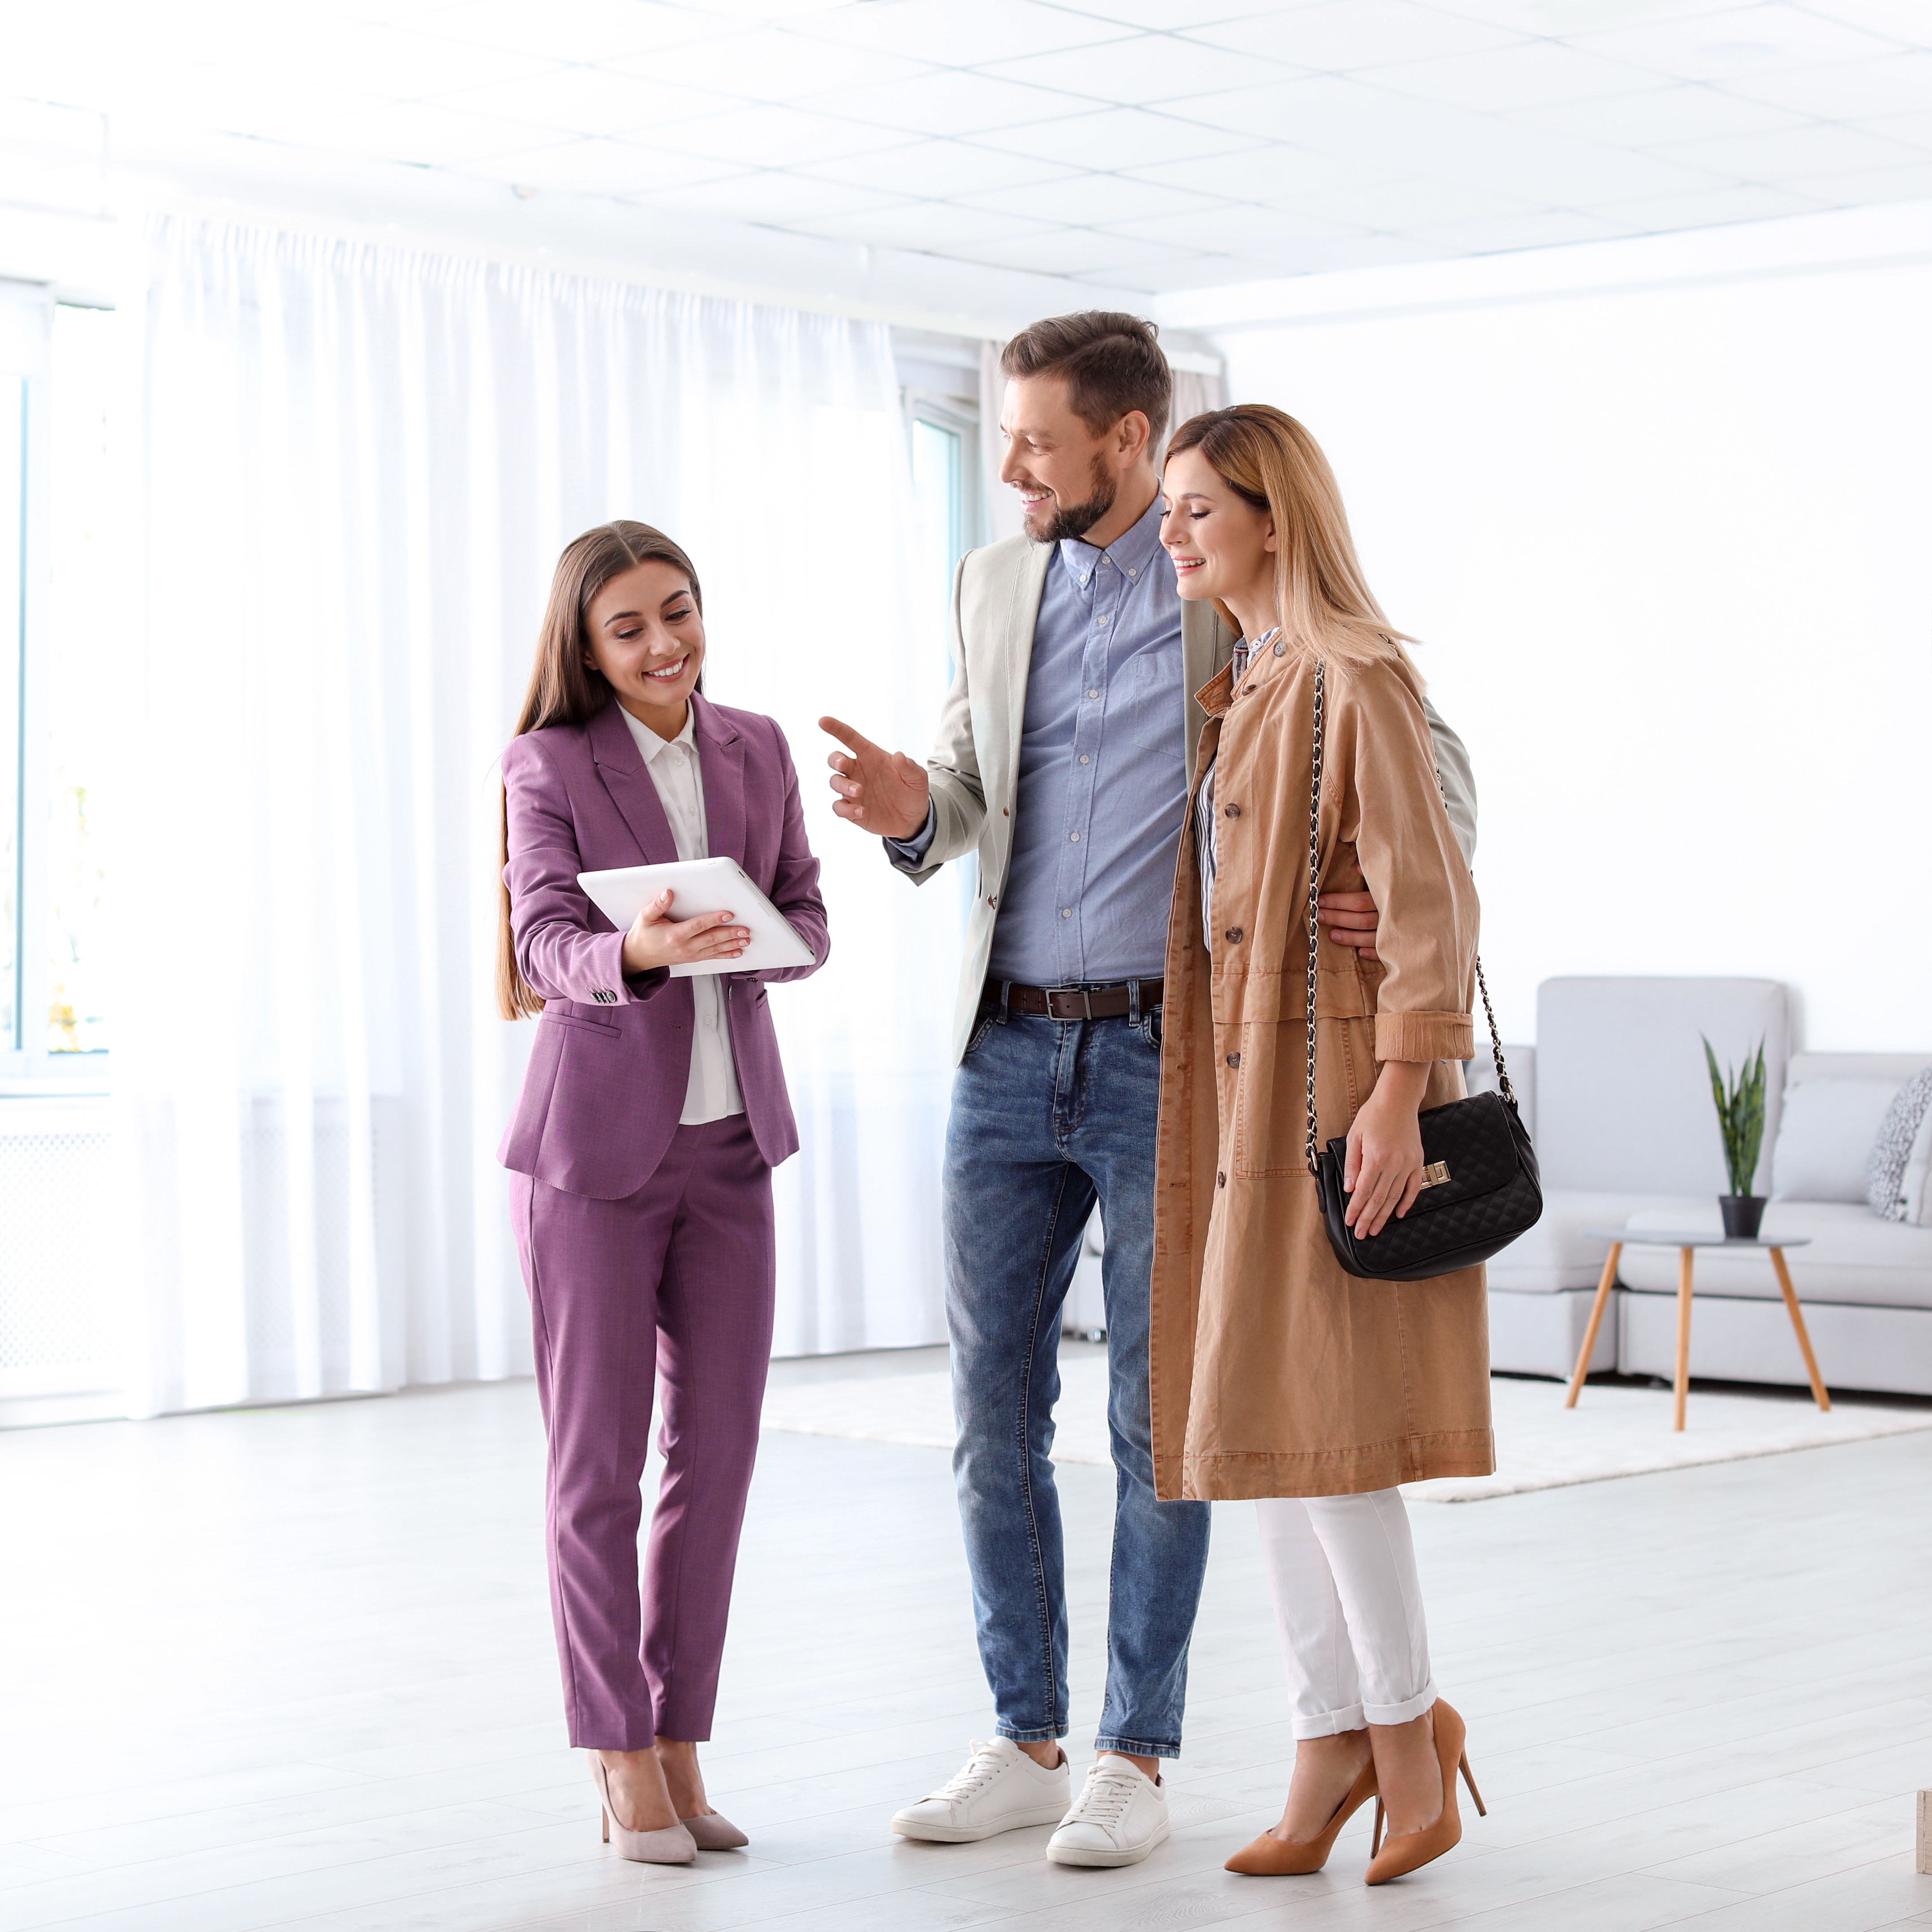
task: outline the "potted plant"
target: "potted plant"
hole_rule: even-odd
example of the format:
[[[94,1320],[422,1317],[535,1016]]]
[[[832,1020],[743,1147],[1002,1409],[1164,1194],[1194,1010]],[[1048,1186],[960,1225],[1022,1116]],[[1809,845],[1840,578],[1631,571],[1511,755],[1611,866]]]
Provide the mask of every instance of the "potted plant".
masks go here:
[[[1721,1074],[1708,1040],[1703,1040],[1731,1192],[1719,1199],[1726,1238],[1751,1240],[1757,1238],[1766,1202],[1749,1191],[1759,1162],[1764,1131],[1766,1071],[1762,1042],[1734,1076],[1727,1065]]]

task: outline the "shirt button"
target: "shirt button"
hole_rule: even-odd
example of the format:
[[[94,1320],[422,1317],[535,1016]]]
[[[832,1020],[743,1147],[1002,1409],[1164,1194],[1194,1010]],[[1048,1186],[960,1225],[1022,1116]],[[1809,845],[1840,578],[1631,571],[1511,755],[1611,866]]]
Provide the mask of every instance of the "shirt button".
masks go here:
[[[1239,818],[1241,808],[1238,805],[1231,803],[1225,807],[1225,814],[1230,818]]]
[[[996,896],[989,896],[987,901],[989,907],[995,905],[997,902]]]
[[[1223,935],[1228,944],[1238,944],[1243,938],[1243,929],[1236,927],[1227,929]]]
[[[1071,908],[1061,908],[1060,916],[1064,919],[1070,918],[1071,915]]]
[[[1086,694],[1089,699],[1097,699],[1100,694],[1098,688],[1089,688]]]
[[[1084,766],[1090,764],[1090,758],[1089,755],[1083,754],[1079,756],[1078,763]]]
[[[1285,640],[1277,641],[1273,647],[1274,655],[1278,657],[1285,656],[1287,647]]]
[[[1241,1062],[1241,1056],[1238,1052],[1226,1055],[1226,1064],[1231,1068],[1238,1069]]]
[[[1070,842],[1079,842],[1081,836],[1077,831],[1070,833]]]
[[[1137,578],[1137,569],[1130,568],[1126,573],[1131,579]]]
[[[1102,614],[1096,618],[1096,625],[1104,626],[1110,621],[1110,616],[1106,614]]]

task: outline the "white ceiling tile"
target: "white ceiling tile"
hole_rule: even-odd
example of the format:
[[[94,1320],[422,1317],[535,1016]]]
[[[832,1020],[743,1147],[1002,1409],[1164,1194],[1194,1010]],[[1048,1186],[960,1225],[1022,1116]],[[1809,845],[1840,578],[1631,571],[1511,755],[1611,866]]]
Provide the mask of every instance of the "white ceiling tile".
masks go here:
[[[1903,143],[1838,124],[1814,123],[1798,128],[1754,135],[1678,144],[1658,152],[1694,165],[1750,182],[1782,182],[1796,176],[1884,168],[1923,160],[1924,153]]]
[[[968,206],[1010,213],[1026,214],[1050,208],[1054,219],[1063,224],[1080,226],[1108,225],[1143,216],[1181,215],[1226,206],[1227,197],[1213,197],[1150,182],[1106,174],[1090,174],[1040,188],[1006,189],[959,197]]]
[[[1562,38],[1629,25],[1720,10],[1726,0],[1430,0],[1430,3],[1456,16],[1496,25],[1534,37]]]
[[[1251,202],[1286,202],[1398,178],[1414,178],[1391,167],[1377,168],[1354,160],[1278,143],[1238,152],[1125,170],[1130,177]]]
[[[1542,212],[1536,202],[1519,196],[1502,196],[1421,175],[1372,183],[1333,184],[1318,191],[1267,196],[1268,203],[1285,212],[1352,224],[1376,231],[1412,232],[1448,224],[1525,218]]]
[[[1511,252],[1620,238],[1640,232],[1631,225],[1577,211],[1554,210],[1485,220],[1422,224],[1406,232],[1443,255],[1454,256]]]
[[[1856,206],[1904,200],[1932,200],[1932,157],[1910,164],[1883,170],[1828,175],[1783,182],[1780,184],[1792,193],[1810,196],[1833,206]]]
[[[1162,112],[1189,118],[1197,112],[1223,128],[1250,130],[1360,164],[1382,174],[1393,171],[1424,174],[1503,194],[1531,195],[1551,205],[1571,206],[1648,194],[1688,193],[1714,184],[1710,177],[1648,155],[1573,141],[1442,104],[1406,98],[1350,78],[1327,76],[1220,94],[1201,104],[1168,103]]]
[[[1311,250],[1360,241],[1372,232],[1365,228],[1261,207],[1233,207],[1186,217],[1160,216],[1110,224],[1114,232],[1203,251],[1247,256],[1298,247]]]
[[[1913,50],[1886,57],[1761,75],[1732,83],[1732,92],[1798,112],[1833,119],[1858,120],[1932,110],[1932,52]]]
[[[1932,149],[1932,108],[1913,113],[1881,117],[1858,124],[1885,138],[1900,141],[1915,146]]]
[[[1114,267],[1099,272],[1076,272],[1070,279],[1142,291],[1150,294],[1222,286],[1256,278],[1250,267],[1228,256],[1208,255],[1156,265]]]
[[[291,88],[274,94],[258,94],[254,100],[206,124],[218,131],[250,134],[299,147],[418,166],[448,166],[532,145],[532,130],[527,126],[494,117],[460,112],[431,103],[395,103],[317,90]]]
[[[828,89],[908,80],[933,71],[932,64],[871,50],[815,40],[796,33],[764,30],[705,40],[692,45],[609,61],[604,64],[614,69],[685,86],[715,90],[759,100],[785,101]]]
[[[437,3],[410,12],[410,23],[418,31],[483,46],[516,50],[569,62],[587,64],[721,37],[732,32],[734,24],[681,6],[652,4],[650,0],[545,0],[539,8],[525,0],[437,0]]]
[[[697,185],[751,171],[746,163],[687,155],[610,139],[583,139],[520,150],[465,164],[459,171],[522,187],[608,196],[632,196],[666,188]]]
[[[1040,236],[963,247],[956,252],[961,258],[1033,272],[1063,274],[1154,265],[1203,252],[1184,246],[1170,247],[1153,241],[1094,230],[1066,228]]]
[[[1210,119],[1198,122],[1137,109],[1122,108],[998,131],[980,137],[980,144],[1101,170],[1116,171],[1256,149],[1265,146],[1268,135],[1216,126]]]
[[[1133,105],[1250,84],[1270,73],[1283,78],[1298,70],[1169,35],[1142,35],[1136,38],[996,64],[984,71],[1114,104]]]
[[[1247,280],[1377,266],[1429,258],[1444,251],[1411,238],[1338,230],[1332,237],[1258,237],[1246,253],[1228,250],[1237,265],[1235,274],[1222,279]]]
[[[976,191],[1034,185],[1073,178],[1086,171],[1069,165],[951,140],[932,140],[874,150],[860,155],[796,164],[800,171],[866,185],[888,186],[909,194],[937,200]]]
[[[941,50],[946,64],[972,66],[1120,38],[1134,29],[1030,0],[974,0],[969,7],[952,0],[872,0],[870,4],[850,5],[794,22],[795,30],[821,38],[927,60]]]
[[[1648,196],[1604,204],[1587,211],[1643,232],[1671,232],[1819,212],[1828,204],[1782,188],[1742,184],[1692,194]]]
[[[1270,10],[1245,20],[1189,29],[1188,38],[1239,52],[1269,58],[1298,67],[1332,71],[1475,51],[1508,44],[1516,38],[1509,31],[1409,0],[1324,0],[1324,3]]]
[[[458,89],[493,84],[520,85],[530,77],[564,70],[556,58],[382,26],[352,25],[318,30],[311,25],[275,32],[268,26],[277,16],[266,9],[259,39],[254,34],[222,44],[224,64],[271,67],[306,84],[343,87],[381,97],[406,99],[447,94]]]
[[[1922,0],[1804,0],[1808,10],[1912,46],[1932,49],[1932,8]]]
[[[838,89],[815,94],[799,104],[817,111],[918,134],[956,136],[988,132],[1080,112],[1091,104],[1076,97],[963,71],[938,71],[911,80]]]
[[[1647,92],[1514,112],[1508,117],[1522,125],[1607,146],[1646,147],[1672,141],[1716,138],[1802,124],[1802,116],[1702,84],[1676,83]]]
[[[437,104],[452,110],[491,115],[590,136],[645,132],[737,106],[736,100],[723,94],[656,84],[643,78],[585,67],[568,67],[517,81],[465,89],[437,98]]]
[[[1657,74],[1623,62],[1604,59],[1553,42],[1530,42],[1485,52],[1378,67],[1358,75],[1363,81],[1400,93],[1485,113],[1496,113],[1652,90],[1657,85]]]
[[[950,254],[960,248],[1049,232],[1064,225],[1060,220],[1031,218],[931,201],[919,201],[902,206],[852,215],[806,220],[791,224],[806,232],[829,238],[930,253]]]
[[[1277,4],[1262,4],[1262,0],[1056,0],[1066,10],[1110,23],[1148,30],[1187,30],[1202,26],[1280,10]],[[1290,0],[1290,4],[1314,4],[1314,0]]]
[[[799,222],[902,205],[902,199],[869,189],[810,178],[782,170],[766,170],[715,182],[632,195],[626,198],[644,205],[770,226],[790,226]]]
[[[1893,43],[1800,8],[1772,2],[1575,36],[1574,44],[1583,50],[1690,80],[1721,80],[1880,55],[1893,50]]]
[[[904,145],[903,133],[782,106],[744,106],[664,128],[652,136],[638,137],[682,152],[744,160],[751,165],[803,167]]]

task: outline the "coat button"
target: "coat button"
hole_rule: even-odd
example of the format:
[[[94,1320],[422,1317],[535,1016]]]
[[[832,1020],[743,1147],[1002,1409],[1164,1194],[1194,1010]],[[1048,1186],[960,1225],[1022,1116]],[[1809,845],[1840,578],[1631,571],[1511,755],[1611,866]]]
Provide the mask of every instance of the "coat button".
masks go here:
[[[989,896],[987,901],[989,906],[994,906],[996,903],[996,896]]]
[[[1238,944],[1243,939],[1243,928],[1237,927],[1227,929],[1223,937],[1228,944]]]
[[[1217,1172],[1216,1182],[1217,1187],[1225,1187],[1226,1179],[1225,1172]]]
[[[1231,1068],[1238,1069],[1241,1063],[1241,1057],[1239,1052],[1231,1053],[1226,1056],[1226,1064]]]
[[[1241,809],[1238,804],[1228,804],[1225,808],[1225,815],[1231,818],[1236,818],[1240,815]]]

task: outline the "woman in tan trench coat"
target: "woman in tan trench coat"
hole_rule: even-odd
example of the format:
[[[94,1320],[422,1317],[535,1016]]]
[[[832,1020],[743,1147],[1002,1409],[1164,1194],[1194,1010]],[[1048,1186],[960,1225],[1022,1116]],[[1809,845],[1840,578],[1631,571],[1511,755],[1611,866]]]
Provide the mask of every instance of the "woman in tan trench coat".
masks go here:
[[[1369,892],[1381,913],[1373,958],[1322,937],[1318,961],[1316,1115],[1322,1139],[1347,1132],[1350,1223],[1370,1234],[1407,1210],[1424,1184],[1418,1112],[1462,1096],[1478,923],[1477,896],[1442,800],[1417,672],[1363,580],[1332,472],[1306,430],[1278,410],[1246,404],[1196,418],[1178,432],[1166,460],[1163,535],[1184,598],[1212,598],[1244,638],[1232,665],[1206,686],[1196,800],[1179,857],[1168,950],[1153,1293],[1151,1403],[1156,1490],[1162,1498],[1256,1498],[1293,1696],[1297,1760],[1282,1822],[1228,1862],[1233,1870],[1278,1874],[1318,1870],[1349,1814],[1376,1796],[1391,1834],[1368,1868],[1372,1884],[1438,1857],[1460,1837],[1453,1786],[1465,1727],[1435,1690],[1401,1482],[1493,1468],[1483,1269],[1408,1284],[1352,1278],[1334,1256],[1305,1156],[1309,810],[1316,662],[1323,664],[1326,714],[1319,862],[1323,892]]]

